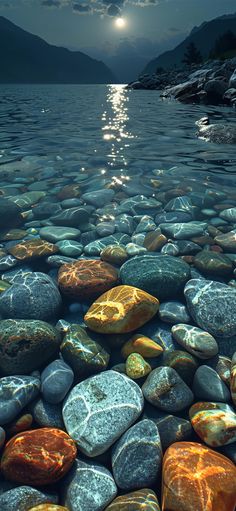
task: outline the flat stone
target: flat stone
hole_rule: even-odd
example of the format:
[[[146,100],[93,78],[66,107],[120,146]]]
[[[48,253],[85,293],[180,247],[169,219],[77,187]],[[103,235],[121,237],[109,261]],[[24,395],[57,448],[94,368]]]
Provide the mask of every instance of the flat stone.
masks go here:
[[[20,195],[12,196],[11,196],[10,200],[15,204],[21,208],[22,210],[29,209],[29,207],[38,202],[44,197],[45,197],[46,193],[43,191],[28,191]]]
[[[178,294],[181,293],[187,281],[190,277],[190,268],[186,263],[171,256],[158,255],[154,256],[148,255],[142,255],[129,260],[123,264],[120,270],[120,277],[123,284],[135,286],[157,297],[161,300],[172,299]]]
[[[160,472],[162,460],[162,451],[159,433],[156,425],[151,420],[145,419],[128,429],[116,443],[112,450],[112,467],[114,478],[118,487],[124,490],[138,489],[154,485]]]
[[[192,317],[199,327],[207,331],[214,336],[219,336],[225,339],[236,335],[236,289],[219,282],[199,279],[194,279],[189,281],[185,287],[184,292],[188,308]]]
[[[200,438],[208,445],[214,447],[226,445],[236,441],[236,415],[234,409],[227,404],[218,402],[198,402],[191,407],[189,411],[190,420],[195,431]]]
[[[84,253],[89,256],[99,256],[102,250],[106,247],[110,245],[125,245],[131,241],[131,240],[129,235],[118,232],[112,235],[104,237],[101,239],[93,241],[84,246]]]
[[[103,511],[106,506],[114,499],[117,493],[117,488],[111,473],[106,468],[101,465],[93,463],[89,461],[83,461],[77,459],[74,464],[73,468],[65,481],[64,500],[65,506],[68,506],[69,510],[74,511],[78,510],[83,511]]]
[[[87,223],[89,219],[89,211],[85,208],[87,207],[73,207],[75,208],[64,209],[56,214],[55,216],[50,216],[50,221],[55,225],[69,227],[74,227],[76,228],[82,224]]]
[[[88,334],[84,328],[77,324],[70,324],[65,330],[65,334],[60,349],[61,353],[64,359],[74,371],[78,379],[81,379],[106,369],[110,359],[108,352],[102,347],[100,343],[92,339]]]
[[[1,463],[1,470],[3,475],[8,479],[22,484],[45,485],[56,482],[62,478],[70,469],[75,459],[77,450],[74,442],[65,432],[59,429],[49,428],[41,428],[20,433],[9,440],[3,452]]]
[[[185,409],[187,407],[192,403],[194,397],[192,392],[175,370],[169,367],[161,367],[155,369],[150,373],[142,387],[143,394],[147,401],[164,411],[171,412],[178,412]]]
[[[6,377],[0,378],[0,424],[3,425],[8,423],[15,419],[15,418],[27,404],[37,396],[39,392],[40,388],[40,381],[38,378],[31,376],[10,376]]]
[[[85,323],[90,329],[100,333],[124,333],[133,331],[140,327],[152,318],[157,312],[159,305],[159,301],[153,296],[135,287],[123,285],[111,289],[102,295],[94,302],[85,315],[84,320]]]
[[[82,260],[69,264],[63,265],[60,269],[58,275],[58,280],[59,286],[63,294],[76,299],[84,301],[85,300],[93,300],[107,291],[117,284],[118,280],[118,274],[116,269],[108,263],[98,260],[80,259]]]
[[[44,257],[58,252],[58,247],[55,245],[44,240],[38,239],[34,239],[30,240],[27,240],[11,247],[8,251],[17,259],[23,261],[29,260],[40,257]]]
[[[232,208],[225,209],[222,211],[221,211],[219,216],[225,220],[231,223],[236,223],[236,207],[232,207]]]
[[[43,371],[41,375],[41,391],[44,398],[47,402],[54,404],[60,403],[64,398],[71,387],[74,379],[74,374],[70,366],[63,361],[65,360],[57,359],[48,365]]]
[[[236,229],[233,230],[224,234],[218,235],[214,238],[215,242],[216,243],[221,246],[224,250],[226,250],[230,252],[235,252],[236,250]]]
[[[171,330],[174,339],[190,353],[200,359],[209,359],[215,356],[218,352],[218,346],[216,341],[212,335],[205,331],[197,327],[191,325],[185,324],[181,324],[174,325]]]
[[[191,317],[188,312],[187,308],[183,303],[176,300],[172,300],[174,301],[162,302],[160,305],[158,314],[161,320],[165,322],[173,324],[178,323],[186,323],[191,322]]]
[[[88,456],[93,457],[103,453],[134,423],[142,412],[143,404],[143,395],[138,385],[126,376],[115,371],[109,370],[87,379],[75,386],[69,393],[64,403],[63,410],[64,423],[69,434],[78,444],[79,449]]]
[[[79,257],[83,251],[83,245],[80,243],[74,240],[64,240],[57,242],[56,245],[62,255],[70,257]]]
[[[71,239],[78,239],[80,235],[80,230],[70,227],[60,227],[56,226],[52,225],[54,226],[47,226],[40,229],[39,234],[41,238],[53,243],[55,243],[59,241]]]
[[[184,240],[192,238],[192,237],[204,234],[207,228],[207,223],[203,222],[196,221],[192,222],[180,223],[161,223],[159,226],[162,232],[166,235],[174,239],[179,240],[183,239]]]
[[[102,207],[110,202],[111,202],[114,197],[115,193],[114,190],[104,189],[106,190],[99,190],[91,192],[85,193],[81,196],[81,200],[82,198],[86,203],[91,204],[97,208]]]
[[[28,374],[48,362],[53,355],[59,350],[60,342],[60,336],[57,330],[52,326],[46,322],[34,320],[13,320],[9,319],[0,321],[0,350],[1,354],[0,361],[0,370],[3,375]]]
[[[61,296],[55,282],[46,274],[39,272],[33,272],[21,275],[17,275],[14,277],[12,286],[4,292],[0,294],[0,313],[3,318],[26,319],[53,320],[56,318],[60,311],[62,304]]]
[[[163,460],[162,501],[162,511],[201,511],[233,511],[236,503],[236,470],[234,464],[227,458],[221,454],[201,444],[194,442],[177,442],[169,447],[166,452]]]
[[[216,275],[223,276],[231,274],[234,266],[228,257],[222,254],[211,251],[203,250],[196,255],[194,259],[194,266],[199,269],[203,273],[209,275]]]
[[[145,488],[145,489],[134,491],[130,493],[120,496],[114,499],[110,505],[104,511],[160,511],[160,509],[157,498],[156,494],[151,490]]]
[[[58,500],[53,494],[24,485],[16,487],[4,492],[0,497],[0,507],[2,511],[24,511],[32,509],[32,506],[39,505],[46,503],[50,507],[50,503],[54,503]],[[51,511],[49,507],[48,511]]]
[[[201,365],[195,373],[193,383],[192,389],[196,398],[200,400],[212,401],[229,402],[230,400],[230,393],[226,385],[221,379],[215,370],[210,367],[205,365]]]

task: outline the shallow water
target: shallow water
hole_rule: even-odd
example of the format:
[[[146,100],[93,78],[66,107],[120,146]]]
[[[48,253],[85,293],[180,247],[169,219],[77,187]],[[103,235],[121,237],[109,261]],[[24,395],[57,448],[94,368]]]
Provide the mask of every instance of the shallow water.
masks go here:
[[[31,163],[38,162],[37,168],[47,167],[52,161],[65,171],[101,171],[101,173],[135,175],[158,169],[176,176],[195,174],[198,180],[202,175],[221,176],[234,174],[236,158],[234,145],[216,144],[197,138],[195,122],[205,115],[209,114],[211,122],[235,122],[236,112],[231,108],[210,106],[186,105],[173,101],[160,99],[158,91],[126,90],[123,85],[0,85],[0,164],[7,168],[6,163],[16,160]]]

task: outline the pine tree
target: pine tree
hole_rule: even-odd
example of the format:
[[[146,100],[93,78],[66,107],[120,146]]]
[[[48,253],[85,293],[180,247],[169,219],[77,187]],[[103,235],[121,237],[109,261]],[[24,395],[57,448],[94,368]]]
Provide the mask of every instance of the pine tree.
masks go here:
[[[202,62],[202,57],[200,51],[198,50],[193,42],[190,42],[187,47],[182,62],[188,65],[189,66],[192,64],[198,64]]]
[[[236,50],[236,35],[230,30],[228,30],[218,38],[216,39],[215,44],[209,55],[210,58],[217,58],[220,56],[224,53],[231,50]]]

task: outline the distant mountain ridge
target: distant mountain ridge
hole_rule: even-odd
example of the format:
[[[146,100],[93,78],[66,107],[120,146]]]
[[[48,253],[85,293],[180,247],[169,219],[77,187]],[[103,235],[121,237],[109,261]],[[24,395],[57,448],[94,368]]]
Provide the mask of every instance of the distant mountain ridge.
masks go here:
[[[0,83],[98,83],[117,83],[117,79],[109,68],[102,62],[92,58],[79,51],[73,52],[65,48],[59,47],[49,44],[41,38],[22,29],[4,17],[0,16]]]
[[[225,15],[216,18],[208,22],[204,22],[198,27],[194,27],[187,38],[172,50],[165,52],[149,62],[144,69],[141,74],[147,73],[150,74],[154,73],[158,67],[162,67],[164,69],[168,69],[182,67],[183,65],[182,61],[187,47],[192,41],[205,59],[207,58],[214,45],[216,39],[229,30],[236,34],[236,13],[233,14]]]

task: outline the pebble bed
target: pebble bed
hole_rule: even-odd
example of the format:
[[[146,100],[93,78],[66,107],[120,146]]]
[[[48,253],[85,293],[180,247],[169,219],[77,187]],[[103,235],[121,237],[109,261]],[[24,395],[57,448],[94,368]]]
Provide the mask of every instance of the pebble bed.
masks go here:
[[[0,202],[0,441],[1,448],[0,493],[0,511],[184,511],[234,511],[236,503],[236,192],[232,186],[188,178],[169,177],[152,170],[141,176],[121,180],[75,172],[61,175],[45,169],[40,176],[26,173],[23,168],[15,175],[14,171],[0,181],[3,187]]]

